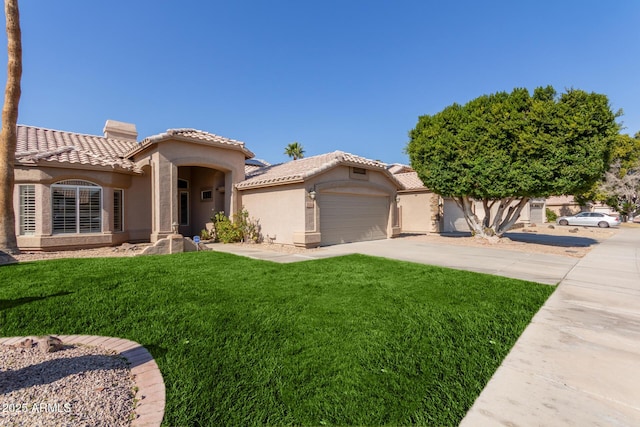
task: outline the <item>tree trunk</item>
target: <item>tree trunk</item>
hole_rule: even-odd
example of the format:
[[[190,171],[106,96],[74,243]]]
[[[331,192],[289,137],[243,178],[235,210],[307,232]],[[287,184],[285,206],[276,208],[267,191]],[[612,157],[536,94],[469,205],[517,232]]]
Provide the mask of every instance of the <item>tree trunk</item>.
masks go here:
[[[473,211],[473,202],[469,197],[465,196],[459,197],[454,197],[454,200],[458,206],[463,212],[466,221],[471,231],[473,236],[485,237],[485,235],[483,227],[478,218]]]
[[[516,206],[510,206],[506,217],[495,230],[497,235],[500,237],[507,231],[512,227],[519,218],[522,210],[526,205],[530,199],[529,197],[523,197]]]
[[[18,252],[15,225],[15,215],[13,205],[14,175],[15,155],[17,140],[17,130],[18,108],[21,92],[22,56],[21,33],[19,21],[18,0],[5,0],[6,29],[8,44],[8,69],[4,103],[2,111],[2,127],[0,131],[0,250],[10,254]]]
[[[503,235],[507,231],[512,227],[519,218],[522,210],[526,205],[529,200],[528,196],[520,199],[513,197],[509,197],[502,199],[483,199],[484,216],[481,222],[472,208],[473,204],[473,200],[467,196],[453,197],[458,206],[463,212],[464,216],[473,236],[486,239],[493,242],[498,241]],[[491,210],[496,203],[499,203],[497,210],[493,214],[493,219]],[[511,205],[516,201],[518,202],[515,206]]]

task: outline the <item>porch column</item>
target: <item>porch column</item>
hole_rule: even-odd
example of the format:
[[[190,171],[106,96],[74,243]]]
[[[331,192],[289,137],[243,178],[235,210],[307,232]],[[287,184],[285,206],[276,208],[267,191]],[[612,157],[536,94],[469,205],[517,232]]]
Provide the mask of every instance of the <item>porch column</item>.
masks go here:
[[[103,199],[102,206],[102,234],[113,234],[113,196],[114,192],[112,187],[102,187],[102,195]]]
[[[178,168],[172,163],[158,153],[154,153],[152,157],[151,165],[152,169],[152,216],[153,220],[152,233],[150,237],[151,242],[155,242],[172,234],[173,234],[172,223],[178,219],[177,192]]]

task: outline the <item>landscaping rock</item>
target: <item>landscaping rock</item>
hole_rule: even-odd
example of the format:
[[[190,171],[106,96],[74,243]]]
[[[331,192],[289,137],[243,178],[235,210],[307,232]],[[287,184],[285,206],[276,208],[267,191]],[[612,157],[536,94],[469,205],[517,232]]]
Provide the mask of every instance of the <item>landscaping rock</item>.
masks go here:
[[[37,344],[40,350],[44,353],[52,353],[60,350],[64,348],[62,341],[58,338],[54,336],[47,336],[38,340]]]
[[[27,338],[16,345],[16,347],[21,348],[32,348],[34,344],[33,340],[29,338]]]

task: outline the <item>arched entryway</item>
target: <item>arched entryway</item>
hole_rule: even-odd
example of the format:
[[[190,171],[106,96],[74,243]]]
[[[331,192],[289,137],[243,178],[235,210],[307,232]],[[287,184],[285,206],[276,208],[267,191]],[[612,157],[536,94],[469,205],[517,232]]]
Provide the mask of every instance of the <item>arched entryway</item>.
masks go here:
[[[178,169],[176,202],[178,213],[179,233],[186,236],[200,235],[201,229],[205,229],[215,213],[224,212],[228,215],[225,199],[226,185],[225,172],[217,169],[199,166],[179,166]]]

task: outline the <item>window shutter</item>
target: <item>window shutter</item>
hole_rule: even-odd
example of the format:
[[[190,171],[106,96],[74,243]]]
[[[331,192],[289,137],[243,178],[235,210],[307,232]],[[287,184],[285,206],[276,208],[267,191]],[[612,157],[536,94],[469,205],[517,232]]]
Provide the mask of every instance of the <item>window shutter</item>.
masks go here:
[[[19,235],[30,235],[35,234],[36,223],[35,216],[35,185],[19,185],[19,198],[20,202],[19,209]]]

